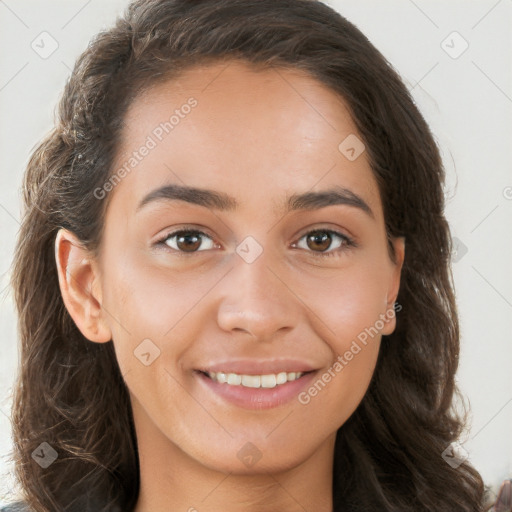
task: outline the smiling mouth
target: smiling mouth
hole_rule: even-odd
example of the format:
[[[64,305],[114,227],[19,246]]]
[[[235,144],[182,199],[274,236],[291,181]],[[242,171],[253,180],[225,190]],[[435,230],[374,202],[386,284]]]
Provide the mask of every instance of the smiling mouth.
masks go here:
[[[280,365],[274,362],[263,364],[239,364],[229,363],[225,366],[221,364],[216,365],[212,368],[204,368],[200,370],[195,370],[200,385],[204,385],[209,393],[213,392],[220,399],[238,407],[251,410],[263,410],[285,405],[290,402],[309,384],[318,372],[309,365],[301,362],[296,364],[288,361]]]
[[[271,389],[299,379],[308,372],[282,372],[274,374],[251,375],[222,372],[201,372],[215,382],[232,386],[238,386],[250,388],[260,388]]]

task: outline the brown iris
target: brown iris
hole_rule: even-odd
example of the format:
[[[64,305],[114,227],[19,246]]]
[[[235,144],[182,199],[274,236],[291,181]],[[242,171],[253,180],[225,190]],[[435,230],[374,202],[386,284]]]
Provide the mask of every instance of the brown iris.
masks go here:
[[[176,243],[178,248],[183,251],[188,252],[192,252],[196,250],[200,247],[201,243],[201,238],[198,234],[192,233],[185,233],[176,237]]]
[[[332,240],[331,235],[324,231],[314,231],[307,235],[307,244],[310,249],[318,250],[323,251],[327,250],[331,244]]]

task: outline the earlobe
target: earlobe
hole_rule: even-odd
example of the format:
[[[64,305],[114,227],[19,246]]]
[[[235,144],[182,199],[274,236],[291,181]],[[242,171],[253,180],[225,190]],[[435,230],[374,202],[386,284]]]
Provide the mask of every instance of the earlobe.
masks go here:
[[[112,333],[106,321],[105,314],[101,304],[102,298],[98,272],[91,255],[76,236],[62,227],[57,234],[55,242],[55,255],[60,289],[65,306],[76,325],[85,337],[91,341],[99,343],[109,342],[112,338]]]

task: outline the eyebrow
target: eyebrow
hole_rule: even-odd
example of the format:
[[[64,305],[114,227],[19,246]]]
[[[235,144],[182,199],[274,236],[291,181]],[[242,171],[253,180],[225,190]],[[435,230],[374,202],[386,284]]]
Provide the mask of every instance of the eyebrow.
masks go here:
[[[149,192],[140,202],[137,211],[152,202],[165,200],[169,201],[178,200],[220,211],[235,211],[239,206],[238,201],[233,197],[218,191],[175,184],[169,184]],[[372,210],[362,198],[347,188],[336,186],[327,190],[315,192],[308,192],[291,195],[285,203],[284,208],[285,213],[302,210],[315,210],[334,205],[345,205],[357,208],[374,218]]]

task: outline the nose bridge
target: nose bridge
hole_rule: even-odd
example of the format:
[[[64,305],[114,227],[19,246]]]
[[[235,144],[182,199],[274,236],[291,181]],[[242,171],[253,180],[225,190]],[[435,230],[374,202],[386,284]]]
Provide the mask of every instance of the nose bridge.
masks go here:
[[[223,280],[222,299],[219,305],[218,316],[218,323],[221,328],[228,331],[237,330],[243,330],[259,339],[267,338],[277,331],[292,327],[297,324],[298,307],[297,300],[287,286],[285,276],[280,276],[279,268],[272,256],[272,251],[257,248],[253,241],[249,240],[245,246],[243,241],[237,248],[237,252],[234,256],[234,267]]]

